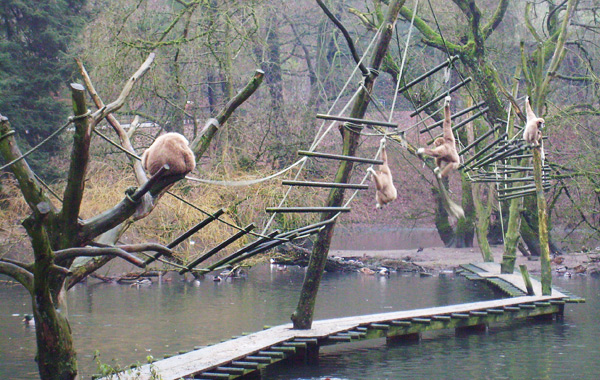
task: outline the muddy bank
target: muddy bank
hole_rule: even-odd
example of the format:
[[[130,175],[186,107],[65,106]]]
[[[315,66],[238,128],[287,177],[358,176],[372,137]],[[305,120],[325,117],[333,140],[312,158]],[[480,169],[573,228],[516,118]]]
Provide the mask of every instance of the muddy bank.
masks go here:
[[[371,264],[369,265],[384,264],[389,260],[407,262],[422,267],[431,272],[453,270],[463,264],[482,262],[482,256],[478,248],[465,248],[461,249],[440,247],[426,247],[417,249],[381,250],[376,251],[366,250],[330,250],[329,257],[334,257],[358,259]],[[596,273],[600,272],[600,250],[590,252],[573,252],[553,259],[552,268],[557,274]],[[530,272],[535,274],[541,272],[541,264],[539,258],[530,258],[518,254],[516,265],[525,264]],[[494,246],[492,250],[495,262],[501,262],[503,246]]]

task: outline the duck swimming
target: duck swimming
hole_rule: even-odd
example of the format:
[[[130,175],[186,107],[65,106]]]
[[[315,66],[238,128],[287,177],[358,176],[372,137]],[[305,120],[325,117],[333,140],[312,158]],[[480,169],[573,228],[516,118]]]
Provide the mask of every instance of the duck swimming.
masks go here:
[[[23,320],[22,320],[26,326],[35,326],[35,321],[33,315],[29,314],[25,314]]]

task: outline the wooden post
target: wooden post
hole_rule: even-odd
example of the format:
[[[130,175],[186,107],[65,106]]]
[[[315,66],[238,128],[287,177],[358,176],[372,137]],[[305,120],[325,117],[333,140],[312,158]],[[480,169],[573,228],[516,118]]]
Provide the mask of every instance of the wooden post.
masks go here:
[[[548,237],[547,218],[546,203],[543,186],[542,171],[541,146],[537,146],[533,148],[533,156],[534,178],[536,186],[536,194],[538,213],[538,230],[540,242],[541,264],[541,272],[542,296],[551,295],[552,291],[551,284],[551,279],[552,275],[551,271],[549,249]]]
[[[530,277],[526,265],[519,265],[520,270],[527,290],[527,295],[531,295],[529,296],[535,295]]]

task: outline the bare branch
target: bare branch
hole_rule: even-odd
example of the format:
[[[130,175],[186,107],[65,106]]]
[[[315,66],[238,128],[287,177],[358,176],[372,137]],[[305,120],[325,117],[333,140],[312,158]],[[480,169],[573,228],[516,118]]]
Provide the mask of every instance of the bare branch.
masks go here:
[[[198,162],[208,148],[213,137],[221,126],[228,120],[232,113],[256,91],[262,82],[264,75],[263,71],[257,69],[248,84],[226,104],[223,110],[221,110],[215,119],[210,119],[206,124],[198,136],[190,145],[191,149],[194,153]]]
[[[36,212],[36,206],[41,203],[45,202],[51,205],[52,204],[38,181],[35,177],[35,173],[31,169],[25,160],[20,160],[11,165],[10,168],[17,180],[22,193],[25,200],[32,211]],[[6,162],[11,162],[23,156],[14,137],[14,131],[11,127],[7,118],[0,114],[0,153]],[[52,212],[54,213],[58,211],[52,205]]]
[[[495,29],[496,29],[503,19],[506,12],[509,4],[509,0],[501,0],[498,5],[492,17],[486,25],[482,29],[482,34],[484,39],[487,39]]]
[[[86,116],[88,112],[85,98],[84,87],[79,84],[71,83],[71,87],[73,102],[73,109],[75,114],[76,120],[74,121],[75,127],[67,184],[64,192],[61,216],[64,222],[65,236],[74,236],[79,215],[85,184],[85,177],[89,160],[89,151],[91,136],[91,126]]]
[[[55,251],[55,260],[58,262],[66,262],[69,260],[79,257],[117,256],[141,268],[145,267],[144,261],[124,250],[117,247],[96,248],[90,247],[79,247],[77,248],[71,248]]]
[[[119,137],[122,146],[128,150],[131,154],[136,154],[135,150],[130,142],[130,138],[123,128],[118,120],[111,114],[106,114],[106,121],[110,124]],[[101,109],[105,107],[104,103],[98,94],[82,62],[78,59],[76,59],[77,65],[91,97],[97,108]],[[134,158],[129,157],[134,169],[138,185],[141,185],[147,181],[147,177],[145,171],[144,171],[140,161]]]
[[[330,20],[336,25],[343,35],[347,43],[351,53],[355,61],[359,66],[359,68],[364,75],[369,75],[369,71],[364,65],[361,61],[361,59],[354,45],[354,43],[349,33],[340,20],[338,20],[321,0],[316,0],[317,3]]]
[[[31,272],[9,260],[5,259],[0,259],[0,274],[6,275],[12,278],[18,282],[22,285],[31,293],[33,292],[33,275]]]
[[[140,67],[132,76],[125,85],[121,93],[117,99],[113,102],[95,112],[92,116],[96,124],[105,117],[109,114],[113,113],[119,109],[123,106],[126,99],[132,90],[134,85],[140,77],[144,75],[145,73],[150,67],[155,57],[155,53],[151,53],[146,60]]]

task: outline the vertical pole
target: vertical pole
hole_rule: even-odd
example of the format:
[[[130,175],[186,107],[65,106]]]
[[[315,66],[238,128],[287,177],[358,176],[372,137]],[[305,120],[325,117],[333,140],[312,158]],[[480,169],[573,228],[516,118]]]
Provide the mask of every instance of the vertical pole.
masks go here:
[[[527,267],[526,265],[519,265],[520,271],[521,273],[526,287],[527,293],[530,296],[535,295]]]
[[[534,178],[536,189],[536,193],[538,213],[538,230],[540,242],[541,260],[541,272],[542,296],[551,295],[552,290],[551,287],[551,271],[549,250],[548,237],[547,219],[546,202],[543,188],[542,171],[541,146],[537,146],[533,147],[533,156]]]

